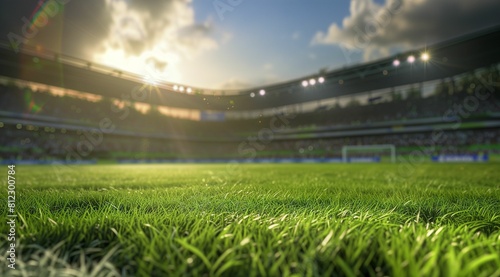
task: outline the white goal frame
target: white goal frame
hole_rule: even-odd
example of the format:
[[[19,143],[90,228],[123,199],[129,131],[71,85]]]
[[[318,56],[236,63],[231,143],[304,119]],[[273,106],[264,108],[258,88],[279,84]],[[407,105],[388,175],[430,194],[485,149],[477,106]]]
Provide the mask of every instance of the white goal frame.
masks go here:
[[[371,149],[375,150],[386,149],[390,150],[391,156],[391,162],[394,163],[396,162],[396,149],[395,145],[389,144],[385,144],[381,145],[346,145],[342,147],[342,160],[345,164],[348,160],[348,156],[347,158],[348,152],[350,150],[371,150]]]

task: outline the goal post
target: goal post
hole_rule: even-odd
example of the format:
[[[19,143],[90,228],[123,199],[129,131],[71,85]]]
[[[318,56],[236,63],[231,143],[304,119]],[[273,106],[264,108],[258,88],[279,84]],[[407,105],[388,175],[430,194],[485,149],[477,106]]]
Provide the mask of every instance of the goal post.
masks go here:
[[[390,151],[390,158],[392,163],[396,163],[396,149],[395,145],[389,144],[384,144],[382,145],[347,145],[342,147],[342,161],[346,164],[349,160],[349,152],[371,151],[377,152],[386,151]]]

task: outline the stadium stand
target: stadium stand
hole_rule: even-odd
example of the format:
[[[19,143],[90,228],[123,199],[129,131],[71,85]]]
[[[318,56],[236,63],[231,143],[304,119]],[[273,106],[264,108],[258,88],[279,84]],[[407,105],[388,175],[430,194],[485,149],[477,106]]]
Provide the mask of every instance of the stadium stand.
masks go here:
[[[41,66],[50,71],[55,61],[40,58],[30,74],[15,75],[10,71],[3,71],[0,87],[0,153],[3,160],[51,161],[56,160],[125,160],[172,161],[184,159],[255,159],[340,158],[342,145],[396,145],[399,155],[408,155],[415,151],[424,151],[427,155],[456,154],[500,154],[500,97],[497,90],[500,79],[500,58],[497,52],[485,49],[475,62],[467,61],[475,70],[461,71],[454,69],[430,72],[426,78],[415,78],[413,65],[397,69],[384,69],[395,57],[372,63],[335,71],[325,74],[325,83],[315,88],[297,88],[297,80],[266,87],[269,97],[249,97],[250,91],[221,93],[209,95],[202,91],[189,95],[142,85],[138,90],[150,96],[158,94],[155,102],[149,97],[142,99],[124,98],[131,88],[119,87],[112,92],[99,93],[99,89],[108,88],[107,82],[121,83],[132,80],[121,76],[124,82],[99,72],[83,72],[91,69],[65,67],[81,79],[96,78],[92,85],[68,85],[62,88],[49,80],[43,83],[36,68]],[[490,30],[430,47],[438,55],[460,62],[460,50],[464,52],[469,44],[476,44],[486,39],[499,38],[500,30]],[[4,49],[1,56],[4,63],[14,57]],[[174,95],[178,97],[167,103],[160,98]],[[442,57],[436,56],[442,60],[440,65],[429,64],[429,68],[443,66]],[[355,154],[360,157],[371,154],[360,152]],[[306,97],[303,92],[308,89]]]

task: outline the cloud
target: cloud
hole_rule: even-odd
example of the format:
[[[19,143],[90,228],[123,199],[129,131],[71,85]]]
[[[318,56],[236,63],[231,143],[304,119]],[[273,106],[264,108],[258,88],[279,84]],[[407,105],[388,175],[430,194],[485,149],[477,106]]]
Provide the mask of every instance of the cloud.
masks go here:
[[[350,55],[355,52],[363,53],[364,60],[368,60],[388,55],[395,50],[411,49],[420,47],[473,31],[500,23],[498,12],[500,8],[500,1],[496,0],[411,0],[388,0],[383,4],[378,4],[373,0],[351,0],[350,15],[344,18],[341,25],[331,24],[326,32],[317,32],[314,36],[311,43],[315,45],[339,45],[348,59],[350,59]]]
[[[191,0],[169,0],[165,1],[147,0],[106,0],[106,7],[112,20],[106,38],[95,46],[93,58],[96,62],[102,63],[140,74],[151,75],[155,78],[178,82],[183,81],[178,69],[182,61],[191,60],[201,53],[217,48],[219,44],[213,37],[214,29],[211,20],[201,23],[196,23]]]

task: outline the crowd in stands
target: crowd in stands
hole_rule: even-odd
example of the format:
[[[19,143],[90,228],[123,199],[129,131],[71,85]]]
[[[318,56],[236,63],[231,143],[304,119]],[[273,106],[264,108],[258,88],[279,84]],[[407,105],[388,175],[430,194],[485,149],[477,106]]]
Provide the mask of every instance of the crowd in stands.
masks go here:
[[[120,107],[115,104],[116,99],[102,98],[94,102],[70,96],[56,96],[46,91],[33,91],[29,88],[22,88],[12,85],[8,86],[0,85],[0,110],[24,115],[31,115],[39,117],[46,117],[74,124],[97,126],[102,118],[112,118],[119,129],[145,133],[179,134],[224,136],[256,131],[269,124],[271,117],[260,117],[255,119],[237,120],[227,120],[223,122],[195,121],[170,117],[161,113],[154,107],[143,113],[130,106]],[[455,106],[474,105],[473,109],[467,110],[467,117],[486,116],[490,113],[500,113],[500,98],[497,87],[486,87],[480,84],[487,79],[493,84],[500,82],[497,68],[485,72],[480,76],[469,74],[459,80],[443,80],[435,89],[433,94],[423,97],[422,92],[415,88],[410,92],[393,91],[387,101],[361,105],[354,100],[343,107],[339,105],[319,108],[315,112],[299,113],[289,123],[289,128],[304,128],[308,129],[325,126],[344,126],[369,125],[374,123],[400,120],[404,121],[415,119],[450,116],[450,112],[457,113]],[[487,99],[478,99],[475,95],[478,86],[482,86],[483,95],[488,95]],[[474,102],[466,102],[471,96],[477,100],[477,108]],[[496,88],[495,92],[488,91]]]
[[[133,159],[167,159],[210,158],[252,159],[259,158],[341,158],[341,148],[346,145],[381,145],[390,144],[395,146],[399,154],[408,154],[414,151],[425,151],[427,155],[448,154],[469,154],[481,152],[500,153],[500,129],[477,129],[453,131],[444,131],[440,137],[430,132],[420,133],[356,136],[350,136],[341,138],[280,140],[276,139],[265,141],[243,139],[231,141],[217,142],[177,140],[109,134],[99,135],[77,131],[47,130],[29,130],[5,125],[0,129],[3,134],[0,138],[0,153],[2,159],[44,160]],[[369,155],[362,151],[353,155]]]
[[[124,131],[104,135],[104,139],[93,146],[83,158],[108,158],[112,159],[129,158],[158,158],[223,157],[248,158],[250,152],[244,142],[247,137],[269,127],[272,117],[241,120],[229,120],[221,122],[197,121],[169,117],[152,108],[148,111],[142,112],[130,106],[121,107],[114,99],[97,98],[92,101],[72,96],[58,96],[46,91],[34,91],[30,88],[11,85],[0,85],[0,153],[2,159],[60,159],[65,157],[71,149],[77,149],[79,143],[90,140],[84,134],[84,128],[96,128],[104,118],[109,119],[115,130]],[[377,123],[404,125],[408,120],[457,116],[462,120],[487,120],[497,117],[500,112],[500,98],[497,87],[483,87],[488,98],[479,99],[476,94],[478,85],[486,78],[492,85],[500,81],[497,67],[479,74],[469,74],[458,80],[443,80],[435,89],[434,93],[425,97],[418,91],[403,95],[395,90],[388,101],[363,105],[353,102],[346,105],[323,108],[313,112],[296,114],[287,123],[288,130],[313,134],[328,126],[341,128],[357,126],[361,129]],[[406,152],[422,145],[429,148],[430,133],[409,133],[407,134],[361,135],[338,138],[304,139],[275,139],[261,147],[252,146],[256,150],[252,157],[338,157],[342,145],[359,145],[392,144]],[[470,148],[476,145],[500,145],[500,131],[495,129],[449,131],[443,141],[433,143],[439,146],[431,149],[433,153],[477,151]],[[77,126],[76,130],[54,127],[53,123]],[[12,120],[33,121],[41,124],[14,124]],[[10,123],[2,122],[2,118],[11,119]]]

